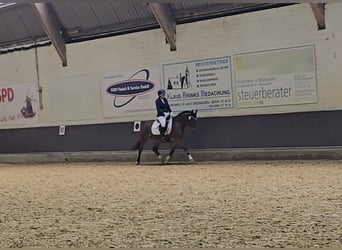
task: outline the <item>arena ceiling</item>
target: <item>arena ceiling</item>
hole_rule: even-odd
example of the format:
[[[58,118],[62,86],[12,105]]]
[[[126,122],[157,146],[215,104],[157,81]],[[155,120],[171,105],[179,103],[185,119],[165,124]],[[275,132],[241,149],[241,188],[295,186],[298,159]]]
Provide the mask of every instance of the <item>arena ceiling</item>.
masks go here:
[[[118,35],[152,29],[162,29],[165,35],[166,40],[170,45],[170,50],[176,50],[176,25],[219,17],[238,14],[272,8],[278,8],[290,4],[272,3],[215,3],[215,1],[205,1],[189,0],[180,2],[176,1],[171,3],[127,0],[113,0],[109,1],[58,1],[47,3],[0,3],[0,53],[4,53],[31,48],[37,46],[43,46],[53,43],[65,67],[67,63],[65,44]]]

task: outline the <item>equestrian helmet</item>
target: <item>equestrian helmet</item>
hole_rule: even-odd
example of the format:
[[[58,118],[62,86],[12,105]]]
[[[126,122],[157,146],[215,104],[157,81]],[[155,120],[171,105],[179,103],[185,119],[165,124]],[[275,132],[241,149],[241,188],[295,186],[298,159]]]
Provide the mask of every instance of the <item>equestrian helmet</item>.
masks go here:
[[[158,89],[158,96],[162,94],[165,94],[165,90],[164,89],[160,89],[159,91]]]

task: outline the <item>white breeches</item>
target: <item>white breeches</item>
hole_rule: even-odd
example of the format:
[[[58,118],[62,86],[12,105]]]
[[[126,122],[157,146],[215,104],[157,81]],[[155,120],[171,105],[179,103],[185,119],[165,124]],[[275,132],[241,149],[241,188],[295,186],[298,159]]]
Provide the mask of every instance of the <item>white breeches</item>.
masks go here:
[[[162,127],[165,127],[166,123],[166,117],[164,116],[161,116],[157,117],[157,118],[160,123]]]

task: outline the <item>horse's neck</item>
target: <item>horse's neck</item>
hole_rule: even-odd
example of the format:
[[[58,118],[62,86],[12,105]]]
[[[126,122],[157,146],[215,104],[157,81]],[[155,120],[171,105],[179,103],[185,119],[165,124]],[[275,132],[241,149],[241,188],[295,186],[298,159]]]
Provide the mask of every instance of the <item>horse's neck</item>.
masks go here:
[[[188,118],[188,115],[184,115],[177,117],[173,120],[176,122],[180,125],[183,130],[185,127],[186,127]]]

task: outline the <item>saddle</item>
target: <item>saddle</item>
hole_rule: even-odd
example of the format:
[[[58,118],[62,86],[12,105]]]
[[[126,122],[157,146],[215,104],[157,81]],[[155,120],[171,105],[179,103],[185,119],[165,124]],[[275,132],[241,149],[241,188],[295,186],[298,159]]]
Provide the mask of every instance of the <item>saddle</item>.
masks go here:
[[[157,119],[153,122],[153,123],[151,127],[151,133],[154,135],[160,135],[160,129],[159,131],[160,123]],[[165,135],[170,135],[172,131],[172,124],[173,120],[171,116],[169,115],[166,120],[166,128]]]

